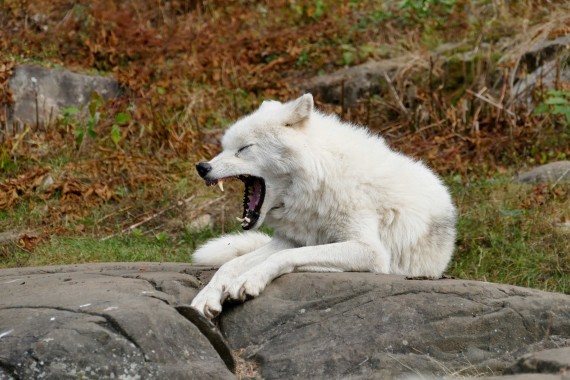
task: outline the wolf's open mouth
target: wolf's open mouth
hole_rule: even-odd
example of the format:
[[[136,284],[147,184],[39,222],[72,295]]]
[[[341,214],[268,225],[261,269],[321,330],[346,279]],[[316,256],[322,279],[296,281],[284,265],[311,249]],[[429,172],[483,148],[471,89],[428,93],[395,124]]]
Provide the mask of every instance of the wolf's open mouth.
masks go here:
[[[237,218],[241,223],[243,229],[248,230],[254,226],[259,218],[261,209],[265,195],[265,183],[263,178],[247,175],[240,175],[233,177],[229,177],[212,180],[206,180],[206,184],[209,186],[213,186],[219,184],[220,188],[223,190],[222,182],[229,178],[239,178],[245,185],[243,204],[243,211],[242,218]]]

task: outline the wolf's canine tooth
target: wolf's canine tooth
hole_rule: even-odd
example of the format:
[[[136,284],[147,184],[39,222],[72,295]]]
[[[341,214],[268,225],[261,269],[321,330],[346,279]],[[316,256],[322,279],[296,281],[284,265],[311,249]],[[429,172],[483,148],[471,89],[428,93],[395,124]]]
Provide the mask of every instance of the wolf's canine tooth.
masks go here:
[[[217,183],[218,186],[222,192],[224,192],[223,181],[224,180],[219,180]]]

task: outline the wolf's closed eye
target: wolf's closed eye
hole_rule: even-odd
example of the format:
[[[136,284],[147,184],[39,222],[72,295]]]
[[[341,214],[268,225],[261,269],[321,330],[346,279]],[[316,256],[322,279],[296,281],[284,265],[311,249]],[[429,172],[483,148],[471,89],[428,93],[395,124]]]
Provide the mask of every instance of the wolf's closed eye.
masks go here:
[[[236,154],[236,156],[240,154],[241,152],[250,147],[254,145],[255,144],[250,144],[245,146],[244,146],[239,149],[238,150]]]

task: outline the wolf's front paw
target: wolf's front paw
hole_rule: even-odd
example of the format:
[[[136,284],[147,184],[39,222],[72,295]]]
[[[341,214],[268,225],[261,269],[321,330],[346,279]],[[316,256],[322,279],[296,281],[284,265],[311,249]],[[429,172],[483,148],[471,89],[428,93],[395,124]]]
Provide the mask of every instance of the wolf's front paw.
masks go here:
[[[213,319],[221,313],[222,309],[221,301],[222,295],[221,291],[217,289],[213,288],[205,287],[192,301],[191,306],[209,319]]]
[[[247,296],[256,297],[262,292],[270,281],[268,277],[265,273],[261,273],[255,272],[251,270],[240,276],[234,284],[228,289],[229,297],[233,299],[244,301]]]

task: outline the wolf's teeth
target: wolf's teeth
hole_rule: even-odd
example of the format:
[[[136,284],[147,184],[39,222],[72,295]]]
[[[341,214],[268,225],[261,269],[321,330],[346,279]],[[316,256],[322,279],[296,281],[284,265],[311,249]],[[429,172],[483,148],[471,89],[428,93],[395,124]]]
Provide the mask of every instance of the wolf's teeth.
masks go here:
[[[224,180],[220,180],[217,182],[218,186],[222,192],[224,192],[223,181]]]
[[[251,222],[251,219],[247,217],[242,218],[238,217],[236,217],[236,219],[237,221],[242,223],[243,226],[245,226]]]

